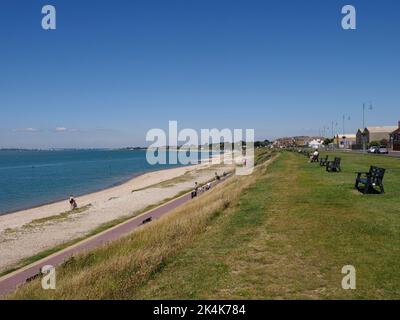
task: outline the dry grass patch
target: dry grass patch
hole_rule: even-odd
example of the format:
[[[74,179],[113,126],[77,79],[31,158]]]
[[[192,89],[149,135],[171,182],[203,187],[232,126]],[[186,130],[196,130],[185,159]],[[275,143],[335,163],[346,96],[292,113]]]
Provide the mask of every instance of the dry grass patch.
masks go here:
[[[42,218],[36,219],[34,219],[29,223],[23,226],[24,227],[35,227],[42,224],[52,222],[64,220],[76,214],[82,213],[86,211],[93,206],[91,205],[93,204],[89,204],[82,207],[78,207],[78,208],[60,213],[60,214]]]

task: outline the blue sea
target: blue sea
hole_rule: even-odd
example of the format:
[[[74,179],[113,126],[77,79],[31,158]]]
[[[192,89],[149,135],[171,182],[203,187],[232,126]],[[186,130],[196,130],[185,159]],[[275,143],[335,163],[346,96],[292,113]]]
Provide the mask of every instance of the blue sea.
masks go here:
[[[151,165],[146,162],[146,150],[71,150],[49,151],[2,151],[0,153],[0,214],[3,214],[65,199],[72,195],[76,196],[93,192],[119,184],[145,172],[175,167],[179,165]]]

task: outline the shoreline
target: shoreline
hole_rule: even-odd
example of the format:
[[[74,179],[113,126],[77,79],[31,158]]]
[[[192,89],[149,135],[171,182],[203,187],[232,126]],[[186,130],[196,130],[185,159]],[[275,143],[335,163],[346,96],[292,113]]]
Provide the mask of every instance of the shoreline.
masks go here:
[[[138,172],[127,177],[120,181],[104,187],[95,189],[97,190],[87,192],[74,194],[74,198],[82,197],[87,196],[116,187],[123,185],[130,182],[132,180],[148,173],[155,172],[159,172],[163,171],[177,168],[191,166],[195,165],[181,165],[183,166],[178,166],[171,168],[165,168]],[[11,211],[0,212],[0,218],[4,216],[11,215],[19,212],[33,209],[37,209],[41,207],[58,203],[68,201],[69,196],[65,198],[60,198],[55,200],[44,202],[40,204],[32,206],[27,206],[27,207]]]
[[[179,166],[172,168],[164,168],[140,174],[119,185],[83,195],[75,198],[81,211],[71,211],[67,200],[60,201],[3,215],[0,215],[0,254],[2,258],[0,262],[0,272],[16,265],[25,258],[32,256],[48,249],[78,238],[84,237],[97,228],[114,220],[135,216],[143,210],[162,202],[192,188],[195,181],[202,185],[213,178],[216,171],[221,175],[223,171],[228,171],[232,168],[232,164],[214,163],[213,156],[197,164]]]
[[[130,175],[127,177],[117,182],[108,185],[104,187],[98,188],[92,191],[74,194],[73,193],[74,198],[78,198],[88,196],[92,194],[114,188],[128,183],[132,180],[144,175],[148,173],[156,172],[160,172],[164,171],[178,168],[196,166],[202,164],[200,160],[197,164],[179,165],[171,167],[153,169],[138,172]],[[0,212],[0,218],[4,216],[10,215],[24,211],[36,209],[49,205],[56,204],[56,203],[68,201],[69,195],[65,198],[59,198],[54,200],[43,202],[39,204],[32,206],[27,206],[16,210]],[[212,157],[206,160],[207,162],[211,161]]]
[[[92,194],[106,190],[115,187],[122,185],[130,181],[131,180],[136,178],[149,172],[154,172],[164,170],[166,169],[162,169],[160,170],[156,170],[152,171],[142,172],[132,176],[129,178],[124,179],[121,181],[113,184],[106,187],[100,188],[93,191],[83,193],[74,195],[73,194],[74,198],[86,196]],[[69,197],[65,198],[59,198],[55,200],[47,201],[37,205],[31,206],[29,206],[15,210],[11,211],[0,212],[0,217],[1,217],[14,214],[19,212],[28,210],[35,209],[49,205],[55,204],[61,202],[68,201]]]

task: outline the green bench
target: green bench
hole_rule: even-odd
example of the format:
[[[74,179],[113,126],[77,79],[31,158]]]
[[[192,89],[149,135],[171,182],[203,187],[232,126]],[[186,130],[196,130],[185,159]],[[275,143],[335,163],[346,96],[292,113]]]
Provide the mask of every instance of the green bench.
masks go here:
[[[383,180],[386,170],[375,166],[371,166],[369,172],[358,172],[356,177],[355,188],[364,194],[377,193],[383,194],[384,192]],[[360,184],[365,185],[361,190]],[[378,191],[376,187],[380,189]]]
[[[320,161],[320,166],[323,167],[321,166],[326,166],[328,161],[329,156],[324,157],[326,158],[321,158]]]
[[[341,170],[341,158],[337,157],[335,157],[333,161],[327,161],[326,167],[326,171],[329,172],[340,172]]]

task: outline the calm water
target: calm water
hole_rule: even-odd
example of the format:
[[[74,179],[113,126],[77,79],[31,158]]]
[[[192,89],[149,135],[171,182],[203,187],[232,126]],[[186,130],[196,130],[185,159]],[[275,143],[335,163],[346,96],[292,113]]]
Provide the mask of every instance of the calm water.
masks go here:
[[[0,151],[0,214],[16,211],[67,198],[72,194],[76,196],[106,188],[127,180],[132,177],[145,172],[175,167],[171,165],[149,165],[146,160],[146,150],[125,151],[111,150],[75,150],[73,151]]]

